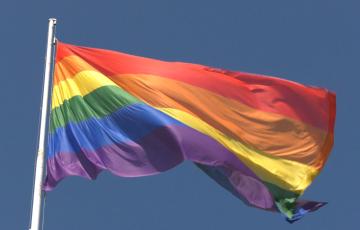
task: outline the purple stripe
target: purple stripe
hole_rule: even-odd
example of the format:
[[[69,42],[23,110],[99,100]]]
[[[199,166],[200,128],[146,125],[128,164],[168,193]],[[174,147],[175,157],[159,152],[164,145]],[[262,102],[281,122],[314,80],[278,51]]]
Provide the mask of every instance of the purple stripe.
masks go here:
[[[268,209],[274,206],[273,199],[267,188],[255,174],[238,159],[235,155],[211,138],[189,127],[172,125],[154,130],[152,133],[135,142],[129,142],[110,145],[97,149],[95,153],[84,150],[76,154],[68,153],[59,153],[47,160],[47,175],[44,186],[45,191],[52,190],[60,180],[69,175],[75,175],[85,177],[94,180],[101,170],[108,170],[116,175],[126,177],[135,177],[155,174],[172,168],[179,164],[184,160],[190,160],[197,163],[213,166],[217,166],[228,169],[228,179],[240,195],[252,205],[261,208]]]

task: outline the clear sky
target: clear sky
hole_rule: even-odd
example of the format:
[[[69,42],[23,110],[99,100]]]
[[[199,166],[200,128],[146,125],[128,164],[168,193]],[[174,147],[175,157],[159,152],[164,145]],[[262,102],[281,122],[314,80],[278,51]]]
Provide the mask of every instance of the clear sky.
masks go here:
[[[309,85],[322,86],[337,93],[337,115],[335,133],[335,145],[326,167],[305,194],[304,198],[330,202],[327,206],[292,225],[285,222],[282,216],[248,207],[219,186],[189,162],[160,175],[133,179],[116,177],[108,173],[101,174],[96,182],[74,177],[65,179],[55,190],[47,194],[45,230],[62,230],[124,229],[128,230],[239,229],[314,229],[318,230],[341,229],[348,230],[357,229],[360,212],[359,154],[360,144],[358,132],[360,112],[359,106],[360,26],[360,2],[356,0],[303,0],[299,1],[279,0],[236,0],[232,1],[192,0],[170,0],[64,1],[42,0],[34,1],[0,0],[0,59],[1,73],[0,94],[1,102],[0,125],[0,152],[1,156],[0,179],[0,229],[27,229],[30,211],[34,163],[36,148],[47,26],[47,18],[54,17],[58,18],[57,37],[62,41],[81,45],[111,49],[159,59],[193,62],[222,68],[277,76]]]

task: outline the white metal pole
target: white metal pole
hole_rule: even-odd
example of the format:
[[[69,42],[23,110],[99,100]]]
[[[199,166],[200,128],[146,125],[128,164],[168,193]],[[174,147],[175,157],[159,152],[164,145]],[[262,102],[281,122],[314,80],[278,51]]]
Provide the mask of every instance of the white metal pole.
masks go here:
[[[46,125],[48,110],[49,86],[51,74],[51,68],[53,56],[53,50],[55,34],[56,19],[50,17],[48,27],[48,33],[45,64],[44,77],[43,91],[40,122],[39,139],[35,170],[35,177],[33,191],[33,199],[31,221],[30,230],[40,230],[41,215],[43,196],[42,186],[44,174],[44,167],[45,155],[44,151],[45,147],[46,129]]]

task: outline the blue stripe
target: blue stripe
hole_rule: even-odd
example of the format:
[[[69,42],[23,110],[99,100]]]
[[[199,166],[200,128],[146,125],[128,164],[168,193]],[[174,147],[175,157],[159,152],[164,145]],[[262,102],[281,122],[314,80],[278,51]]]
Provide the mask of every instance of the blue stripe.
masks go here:
[[[47,156],[49,158],[53,157],[56,153],[78,153],[83,149],[93,151],[104,146],[108,145],[135,141],[148,134],[157,128],[169,125],[184,125],[184,124],[157,110],[143,103],[138,103],[123,107],[107,116],[100,118],[90,118],[84,121],[76,123],[69,123],[64,127],[58,129],[53,133],[49,134],[49,138]]]

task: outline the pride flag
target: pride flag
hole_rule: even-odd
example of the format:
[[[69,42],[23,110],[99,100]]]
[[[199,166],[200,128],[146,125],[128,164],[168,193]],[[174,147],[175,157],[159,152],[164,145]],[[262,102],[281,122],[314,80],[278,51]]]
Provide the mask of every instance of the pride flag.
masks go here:
[[[56,59],[53,83],[52,102],[47,155],[47,173],[44,185],[46,191],[52,190],[64,177],[74,175],[94,179],[103,170],[107,170],[118,176],[135,177],[155,174],[171,169],[185,160],[190,160],[219,184],[250,206],[283,213],[289,221],[294,221],[302,217],[307,212],[315,210],[326,203],[320,202],[297,200],[323,168],[333,144],[335,113],[335,95],[327,90],[303,85],[278,78],[239,72],[233,72],[190,63],[168,62],[107,50],[83,47],[57,42]]]

